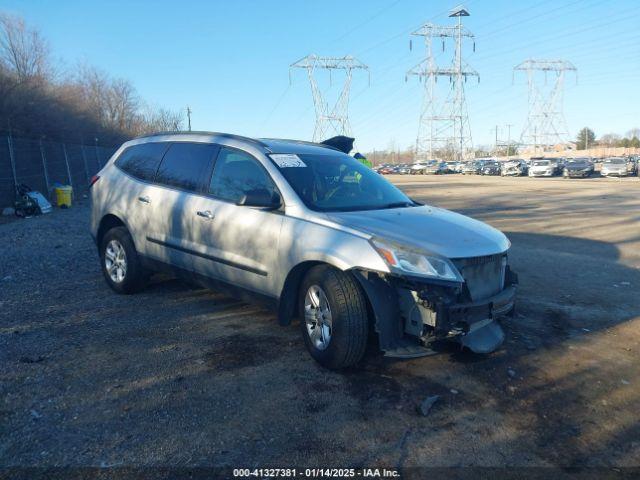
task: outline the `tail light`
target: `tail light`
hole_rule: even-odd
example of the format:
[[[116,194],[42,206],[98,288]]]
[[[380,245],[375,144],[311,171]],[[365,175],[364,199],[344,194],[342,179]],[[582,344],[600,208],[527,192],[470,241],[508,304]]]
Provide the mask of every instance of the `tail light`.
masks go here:
[[[90,180],[89,188],[91,187],[99,180],[100,176],[98,175],[93,175]]]

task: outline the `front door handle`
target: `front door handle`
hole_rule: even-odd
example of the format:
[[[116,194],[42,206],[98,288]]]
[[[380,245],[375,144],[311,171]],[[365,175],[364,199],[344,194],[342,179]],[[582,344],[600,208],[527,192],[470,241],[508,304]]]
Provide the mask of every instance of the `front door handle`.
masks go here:
[[[149,197],[147,196],[139,196],[138,199],[141,202],[147,204],[151,203],[151,201]]]
[[[215,216],[211,211],[207,210],[205,211],[196,211],[197,215],[210,220],[214,219]]]

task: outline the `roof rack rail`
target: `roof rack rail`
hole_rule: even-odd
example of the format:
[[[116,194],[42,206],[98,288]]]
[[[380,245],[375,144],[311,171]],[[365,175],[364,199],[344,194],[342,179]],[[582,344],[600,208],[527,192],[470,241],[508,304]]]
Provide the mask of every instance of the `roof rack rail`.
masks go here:
[[[258,140],[273,141],[277,141],[288,142],[303,145],[307,145],[330,149],[337,151],[341,151],[339,149],[329,145],[315,142],[300,140],[293,139],[275,138],[261,138]]]
[[[221,132],[203,131],[161,131],[148,134],[137,136],[133,138],[135,139],[148,138],[157,136],[168,135],[207,135],[240,140],[249,142],[260,146],[265,148],[269,147],[258,139],[234,134],[225,133]]]

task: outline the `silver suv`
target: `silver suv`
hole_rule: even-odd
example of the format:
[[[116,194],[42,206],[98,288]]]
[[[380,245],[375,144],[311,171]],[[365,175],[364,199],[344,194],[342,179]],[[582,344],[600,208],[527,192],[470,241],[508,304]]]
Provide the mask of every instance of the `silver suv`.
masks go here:
[[[420,204],[352,157],[325,145],[290,140],[254,139],[218,133],[181,133],[146,136],[125,143],[93,179],[91,231],[96,242],[105,279],[115,292],[132,293],[142,288],[150,272],[166,269],[181,277],[253,301],[264,301],[276,308],[281,326],[299,318],[304,341],[312,357],[328,368],[342,368],[358,362],[364,354],[369,335],[376,333],[380,348],[386,355],[407,358],[430,354],[442,340],[454,340],[476,352],[491,353],[505,338],[497,319],[513,312],[517,277],[510,271],[506,256],[510,245],[504,234],[486,224],[446,210]]]

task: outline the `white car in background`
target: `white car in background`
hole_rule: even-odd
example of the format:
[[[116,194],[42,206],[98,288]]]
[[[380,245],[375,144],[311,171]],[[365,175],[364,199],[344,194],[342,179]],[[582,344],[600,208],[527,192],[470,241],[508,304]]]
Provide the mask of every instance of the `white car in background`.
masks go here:
[[[620,157],[611,157],[605,159],[602,164],[601,171],[600,170],[601,176],[605,177],[612,176],[616,176],[620,177],[629,175],[630,173],[627,159]]]
[[[420,162],[417,162],[411,165],[411,173],[414,174],[425,174],[426,169],[430,166],[432,162],[430,161],[424,161]]]
[[[557,163],[556,163],[549,159],[534,159],[531,164],[528,172],[528,176],[532,177],[536,177],[541,176],[551,177],[556,175],[557,167]]]

